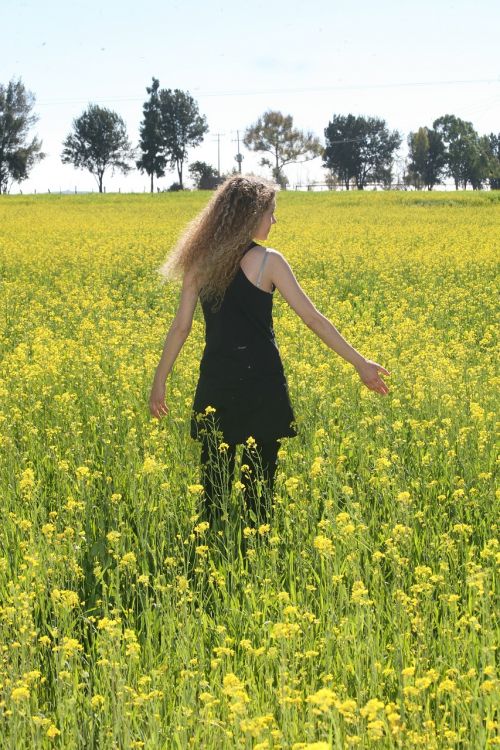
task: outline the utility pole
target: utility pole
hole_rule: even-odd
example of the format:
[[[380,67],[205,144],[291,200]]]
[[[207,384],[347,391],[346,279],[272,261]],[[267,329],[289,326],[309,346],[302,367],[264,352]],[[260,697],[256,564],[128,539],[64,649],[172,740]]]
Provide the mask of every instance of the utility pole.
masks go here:
[[[218,149],[218,176],[220,179],[220,136],[222,135],[226,135],[223,133],[217,133],[213,135],[216,135],[217,137]]]
[[[239,173],[241,174],[241,164],[244,157],[243,156],[240,152],[239,137],[239,131],[237,131],[238,152],[235,157],[236,162],[237,160]],[[234,138],[233,141],[234,143]]]

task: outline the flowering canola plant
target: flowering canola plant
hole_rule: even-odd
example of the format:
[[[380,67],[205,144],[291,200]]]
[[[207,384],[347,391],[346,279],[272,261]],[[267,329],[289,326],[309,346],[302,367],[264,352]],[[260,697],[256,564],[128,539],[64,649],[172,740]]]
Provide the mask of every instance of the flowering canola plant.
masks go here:
[[[496,670],[498,618],[498,497],[494,485],[497,370],[496,277],[500,213],[499,193],[278,193],[277,222],[267,243],[284,254],[312,302],[357,350],[390,370],[389,395],[383,398],[363,387],[355,370],[305,327],[277,290],[273,299],[274,326],[300,434],[281,442],[270,520],[256,524],[245,510],[240,476],[220,495],[225,521],[218,531],[202,518],[204,491],[199,471],[199,446],[189,438],[189,418],[204,340],[204,320],[198,304],[191,331],[167,381],[168,416],[160,423],[149,415],[147,400],[154,369],[179,300],[180,284],[161,285],[155,272],[185,225],[207,202],[206,192],[154,195],[0,196],[0,494],[3,506],[0,553],[1,733],[7,745],[43,747],[96,743],[103,747],[304,748],[498,748],[499,679]],[[219,440],[221,461],[229,445]]]

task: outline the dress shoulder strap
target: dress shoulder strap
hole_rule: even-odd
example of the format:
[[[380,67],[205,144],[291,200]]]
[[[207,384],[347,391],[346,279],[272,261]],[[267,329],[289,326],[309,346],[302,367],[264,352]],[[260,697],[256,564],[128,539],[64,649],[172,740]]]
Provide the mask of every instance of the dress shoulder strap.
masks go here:
[[[256,284],[257,287],[260,287],[262,276],[263,271],[268,258],[268,255],[267,248],[264,248],[265,252],[264,251],[264,256],[260,267],[258,276]]]
[[[251,249],[258,244],[254,242],[256,241],[253,241],[244,249],[243,254],[244,255]]]

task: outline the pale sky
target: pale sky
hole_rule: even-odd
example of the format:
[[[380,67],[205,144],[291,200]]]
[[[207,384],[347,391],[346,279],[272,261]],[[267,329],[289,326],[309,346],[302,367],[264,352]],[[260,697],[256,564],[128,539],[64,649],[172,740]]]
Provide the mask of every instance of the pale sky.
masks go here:
[[[153,76],[160,80],[160,87],[189,91],[210,125],[203,144],[190,150],[183,171],[185,186],[192,186],[188,171],[189,163],[202,159],[217,168],[217,133],[220,133],[220,172],[236,167],[237,138],[269,108],[292,115],[295,127],[314,133],[325,144],[324,131],[334,114],[375,116],[385,119],[389,128],[403,132],[403,156],[408,133],[447,113],[471,121],[478,133],[500,132],[500,64],[498,60],[498,32],[500,28],[500,3],[496,0],[378,0],[358,0],[357,4],[346,0],[290,0],[213,2],[198,0],[119,0],[43,0],[0,0],[0,27],[2,31],[0,83],[19,77],[36,98],[34,110],[40,117],[31,132],[42,140],[47,157],[34,168],[29,179],[13,186],[10,193],[70,190],[97,190],[97,184],[92,174],[61,163],[62,142],[71,131],[72,121],[92,103],[112,109],[124,119],[132,146],[137,146],[143,105]],[[107,192],[149,191],[149,176],[134,170],[128,176],[107,171],[103,179]],[[284,168],[292,190],[297,182],[325,181],[321,157],[305,163]],[[259,166],[260,156],[241,145],[242,169],[271,177],[271,169]],[[157,183],[163,188],[177,180],[176,172],[170,171]]]

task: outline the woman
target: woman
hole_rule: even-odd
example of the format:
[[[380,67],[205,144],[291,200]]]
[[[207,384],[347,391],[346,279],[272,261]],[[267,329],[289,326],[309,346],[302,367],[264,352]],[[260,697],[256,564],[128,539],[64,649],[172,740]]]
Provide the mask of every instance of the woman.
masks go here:
[[[279,252],[255,241],[266,242],[271,228],[276,222],[276,184],[252,175],[233,175],[220,185],[207,205],[191,223],[159,272],[167,279],[182,273],[183,282],[179,308],[169,330],[154,378],[149,401],[151,414],[159,419],[169,411],[164,399],[166,378],[190,331],[198,296],[201,302],[206,326],[206,339],[191,416],[191,437],[201,442],[201,475],[206,513],[212,524],[221,517],[221,498],[228,492],[234,471],[236,444],[244,444],[241,465],[245,504],[261,522],[269,515],[280,438],[298,435],[285,375],[272,324],[273,293],[276,288],[303,322],[332,349],[355,367],[363,383],[370,389],[384,395],[388,393],[387,386],[378,373],[390,374],[385,368],[365,358],[351,346],[317,309],[301,288],[284,256]]]

